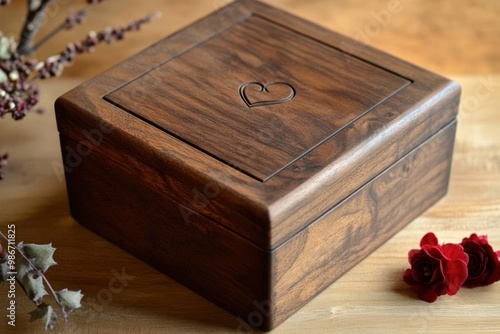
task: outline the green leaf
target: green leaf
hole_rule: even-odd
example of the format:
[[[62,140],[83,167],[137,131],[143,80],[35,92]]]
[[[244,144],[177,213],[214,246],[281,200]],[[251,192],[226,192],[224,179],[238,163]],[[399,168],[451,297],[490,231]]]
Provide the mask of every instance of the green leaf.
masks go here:
[[[11,43],[10,39],[4,36],[0,36],[0,59],[9,59],[11,56]]]
[[[37,304],[40,302],[44,295],[48,295],[44,285],[43,278],[37,274],[30,271],[24,278],[21,282],[28,297],[32,300]]]
[[[43,278],[38,273],[24,258],[21,258],[16,261],[17,280],[22,286],[29,298],[38,304],[43,297],[48,294],[43,283]]]
[[[56,293],[58,295],[60,303],[63,307],[67,308],[70,312],[76,309],[81,307],[81,301],[84,295],[82,293],[81,295],[81,290],[77,291],[72,291],[65,289],[62,290]]]
[[[39,319],[44,319],[45,321],[45,328],[46,330],[51,329],[53,329],[57,320],[57,315],[54,311],[52,307],[47,304],[43,303],[39,305],[38,305],[37,309],[31,312],[30,313],[31,316],[29,322],[33,322]]]
[[[48,294],[45,288],[42,277],[38,275],[38,272],[32,268],[30,264],[23,258],[19,258],[16,263],[17,277],[16,275],[18,281],[22,286],[29,298],[33,300],[35,303],[39,303],[42,297]]]
[[[52,266],[58,264],[53,260],[53,255],[56,249],[52,247],[52,244],[41,245],[35,244],[26,244],[22,246],[26,255],[32,262],[35,266],[37,268],[43,272],[45,272]]]
[[[28,262],[23,258],[20,258],[16,260],[16,267],[17,275],[17,279],[22,282],[28,273],[33,271],[33,268],[31,268]]]
[[[0,69],[0,83],[3,82],[7,81],[8,80],[8,76],[7,75],[4,71]]]
[[[1,259],[3,260],[0,260],[0,282],[5,283],[6,283],[10,275],[7,275],[8,272],[10,272],[10,267],[9,269],[8,263],[5,259]]]

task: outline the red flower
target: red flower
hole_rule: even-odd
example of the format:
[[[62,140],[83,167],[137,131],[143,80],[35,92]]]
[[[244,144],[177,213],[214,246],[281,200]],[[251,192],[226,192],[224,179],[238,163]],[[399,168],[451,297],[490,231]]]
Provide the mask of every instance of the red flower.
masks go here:
[[[477,236],[476,234],[472,234],[469,238],[464,238],[461,245],[469,256],[468,271],[468,277],[464,284],[466,287],[471,288],[489,285],[500,280],[500,252],[495,252],[489,244],[488,241],[487,236]]]
[[[468,256],[464,251],[462,246],[455,244],[446,244],[440,246],[436,237],[433,233],[427,233],[422,239],[420,244],[421,250],[416,249],[409,251],[409,261],[411,265],[411,269],[407,269],[403,276],[404,281],[416,290],[420,299],[431,303],[437,300],[438,296],[446,294],[453,295],[457,293],[464,282],[467,278],[467,270]]]

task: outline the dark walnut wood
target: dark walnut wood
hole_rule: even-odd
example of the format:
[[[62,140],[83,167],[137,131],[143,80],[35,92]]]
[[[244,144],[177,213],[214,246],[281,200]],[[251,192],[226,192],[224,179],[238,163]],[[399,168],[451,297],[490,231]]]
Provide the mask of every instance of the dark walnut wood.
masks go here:
[[[460,92],[458,84],[379,51],[255,1],[238,1],[152,46],[141,53],[62,96],[55,104],[72,213],[77,221],[129,251],[239,317],[243,327],[274,328],[446,193]]]
[[[263,182],[305,155],[340,130],[398,92],[409,84],[408,80],[361,60],[355,58],[254,14],[159,66],[150,72],[108,95],[106,99],[187,143],[191,144],[215,158]]]
[[[342,202],[321,216],[308,228],[295,235],[273,252],[265,251],[205,216],[193,212],[188,223],[184,222],[182,214],[177,208],[179,203],[171,199],[168,190],[160,192],[147,185],[134,167],[120,164],[99,154],[92,154],[82,161],[82,165],[66,175],[72,214],[77,221],[127,250],[218,305],[230,311],[252,327],[268,330],[277,326],[430,206],[446,194],[449,176],[456,124],[453,122]],[[78,144],[61,136],[64,157],[78,149]]]

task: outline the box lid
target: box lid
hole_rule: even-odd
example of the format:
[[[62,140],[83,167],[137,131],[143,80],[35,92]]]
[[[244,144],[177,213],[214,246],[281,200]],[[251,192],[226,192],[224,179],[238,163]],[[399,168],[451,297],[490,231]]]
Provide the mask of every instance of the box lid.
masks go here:
[[[92,148],[111,159],[133,167],[150,187],[177,201],[188,225],[191,210],[215,220],[233,232],[266,249],[275,248],[399,159],[454,118],[459,87],[455,83],[376,50],[255,1],[238,1],[173,35],[123,63],[66,94],[55,103],[60,132],[76,141],[85,140],[93,130],[106,129],[103,140]]]

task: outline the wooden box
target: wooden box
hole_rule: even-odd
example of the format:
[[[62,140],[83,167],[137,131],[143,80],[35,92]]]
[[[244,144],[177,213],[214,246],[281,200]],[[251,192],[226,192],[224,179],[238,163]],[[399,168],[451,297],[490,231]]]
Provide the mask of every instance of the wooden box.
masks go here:
[[[161,41],[141,53],[67,93],[55,102],[72,215],[77,221],[237,316],[245,330],[254,327],[269,330],[282,322],[444,195],[448,185],[460,91],[458,84],[352,40],[255,1],[238,1]]]

